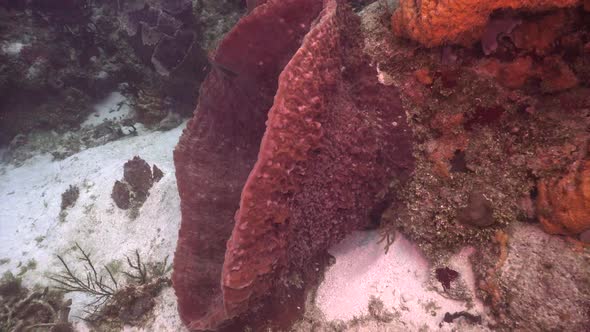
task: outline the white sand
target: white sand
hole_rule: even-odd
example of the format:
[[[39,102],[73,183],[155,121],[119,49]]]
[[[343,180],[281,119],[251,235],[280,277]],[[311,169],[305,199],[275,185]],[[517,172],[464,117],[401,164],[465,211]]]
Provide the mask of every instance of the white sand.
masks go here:
[[[6,54],[13,56],[18,56],[22,50],[26,45],[23,42],[17,41],[13,42],[6,42],[2,44],[1,50]]]
[[[16,275],[21,271],[21,267],[33,261],[37,267],[21,275],[26,286],[51,284],[46,274],[60,271],[61,267],[55,255],[61,255],[74,266],[77,255],[72,249],[76,242],[91,253],[95,264],[100,265],[123,259],[139,249],[145,261],[162,261],[167,255],[171,263],[175,249],[180,219],[179,197],[177,192],[172,153],[184,125],[167,132],[146,132],[139,136],[126,138],[97,147],[85,150],[62,161],[52,161],[49,155],[38,156],[28,160],[20,167],[0,164],[0,259],[11,260],[0,266],[0,275],[8,271]],[[165,174],[164,178],[154,185],[137,219],[131,220],[126,212],[117,208],[110,196],[114,181],[123,178],[123,164],[137,154],[151,165],[156,164]],[[166,303],[161,305],[155,321],[161,326],[168,324],[170,332],[181,329],[177,317],[173,292],[167,290],[163,296]],[[65,222],[59,221],[61,195],[71,184],[80,187],[80,196],[75,205],[67,210]],[[73,293],[72,316],[79,315],[85,298]]]
[[[445,298],[435,291],[427,287],[430,270],[427,262],[417,248],[402,236],[398,236],[386,255],[383,244],[378,244],[378,233],[374,232],[356,232],[329,251],[336,259],[336,263],[327,270],[324,281],[319,287],[315,303],[327,321],[349,321],[369,315],[368,306],[371,296],[381,299],[388,311],[399,315],[399,319],[410,332],[424,327],[430,330],[446,330],[452,327],[445,323],[441,329],[439,325],[446,312],[470,311],[475,314],[481,314],[482,306],[476,305],[476,310],[469,310],[466,303]],[[468,252],[463,252],[453,258],[466,274],[468,282],[473,282],[471,267],[467,260]]]
[[[118,121],[130,117],[133,111],[129,105],[129,101],[119,92],[113,92],[102,101],[95,106],[93,111],[81,125],[86,127],[98,125],[108,120]]]

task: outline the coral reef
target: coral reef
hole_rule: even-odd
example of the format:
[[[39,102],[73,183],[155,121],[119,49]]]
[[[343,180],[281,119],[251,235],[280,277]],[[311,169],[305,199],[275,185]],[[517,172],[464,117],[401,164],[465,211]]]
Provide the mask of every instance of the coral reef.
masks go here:
[[[210,51],[216,49],[220,41],[223,37],[233,26],[239,19],[242,14],[247,10],[251,10],[266,0],[202,0],[194,3],[193,12],[194,16],[198,18],[202,32],[202,36],[201,41],[203,49]]]
[[[517,48],[529,51],[541,56],[545,55],[550,51],[555,40],[562,34],[567,31],[567,25],[576,20],[569,16],[565,10],[561,10],[545,15],[540,15],[532,19],[528,19],[520,22],[519,26],[505,36],[511,40]]]
[[[123,80],[123,75],[129,74],[137,67],[134,63],[135,58],[120,40],[113,34],[116,30],[111,17],[116,15],[105,4],[101,15],[93,15],[94,7],[85,5],[86,1],[75,1],[69,10],[46,7],[39,2],[28,3],[22,8],[5,9],[0,3],[1,28],[4,36],[0,54],[1,69],[0,76],[0,144],[7,144],[16,134],[25,133],[35,128],[65,130],[77,127],[91,111],[91,103],[116,88],[117,84]]]
[[[252,310],[265,298],[275,296],[282,300],[274,305],[288,307],[285,298],[293,279],[299,279],[309,286],[309,277],[320,273],[300,273],[317,257],[352,230],[363,228],[378,220],[383,209],[393,197],[392,189],[408,177],[413,167],[413,158],[410,152],[410,135],[396,90],[379,84],[363,52],[358,20],[348,6],[339,1],[326,1],[322,17],[310,25],[322,6],[314,1],[293,0],[284,2],[271,1],[257,7],[233,29],[222,42],[215,56],[216,67],[204,83],[195,117],[189,124],[175,152],[175,157],[183,217],[175,259],[173,279],[181,316],[191,329],[215,329],[230,319]],[[265,129],[264,124],[266,112],[270,107]],[[285,33],[282,24],[292,28]],[[304,35],[303,43],[299,49],[299,39]],[[253,49],[245,52],[243,45]]]
[[[8,230],[0,267],[15,270],[32,284],[55,264],[45,259],[48,248],[62,252],[60,273],[50,276],[58,288],[95,300],[86,317],[92,330],[121,330],[125,324],[141,330],[157,309],[152,330],[180,329],[181,323],[194,331],[248,331],[437,330],[586,330],[590,317],[590,4],[587,0],[402,1],[395,14],[389,9],[400,0],[382,0],[357,14],[370,0],[195,0],[69,1],[18,0],[0,5],[0,91],[0,144],[11,142],[1,157],[23,162],[37,146],[61,160],[85,148],[133,134],[151,139],[130,138],[57,163],[45,155],[19,166],[2,167],[7,185],[3,190]],[[52,290],[23,290],[18,279],[8,275],[0,283],[0,330],[38,329],[69,330],[69,303]],[[119,161],[139,149],[165,167],[181,129],[164,134],[152,131],[177,127],[199,99],[197,107],[174,152],[176,182],[141,158]],[[181,221],[172,277],[167,262],[145,263],[138,250],[124,260],[110,260],[118,251],[141,247],[152,255],[168,254]],[[109,247],[94,264],[88,252],[69,242],[74,234],[86,234],[89,248]],[[96,105],[96,113],[83,122],[92,104],[117,87],[114,100]],[[113,169],[95,161],[124,163],[122,178],[112,179]],[[335,251],[326,251],[352,232],[354,240]],[[61,198],[60,220],[86,218],[88,222],[55,224]],[[107,178],[114,184],[110,198],[101,184]],[[119,222],[136,216],[142,208],[141,222]],[[221,38],[244,12],[234,29]]]
[[[476,41],[483,35],[490,16],[495,10],[504,9],[523,10],[537,12],[562,7],[570,7],[580,4],[580,0],[526,0],[522,1],[508,0],[500,0],[482,1],[472,0],[448,1],[428,0],[424,1],[402,0],[399,7],[392,16],[392,27],[396,35],[415,40],[429,47],[455,43],[467,45]]]
[[[126,137],[136,135],[135,121],[130,117],[120,120],[106,120],[95,126],[84,126],[74,132],[67,132],[62,134],[58,134],[54,131],[33,131],[26,134],[20,134],[15,137],[9,145],[6,151],[0,158],[4,162],[20,166],[28,159],[39,154],[50,154],[54,160],[62,160],[85,149],[98,146]],[[171,129],[163,119],[158,125],[159,129]],[[172,115],[169,113],[168,119],[181,117],[178,115]],[[172,121],[168,124],[173,125],[175,121]],[[116,108],[110,110],[115,112]]]
[[[242,0],[209,1],[174,1],[152,0],[126,1],[98,1],[80,0],[51,5],[46,1],[5,1],[0,3],[0,27],[4,35],[0,47],[0,145],[7,145],[17,134],[25,134],[36,129],[64,131],[76,130],[92,109],[92,103],[104,98],[109,92],[119,88],[137,105],[137,119],[150,125],[156,124],[172,111],[187,117],[194,109],[199,86],[208,69],[206,51],[225,33],[244,11]]]
[[[378,18],[371,22],[371,32],[366,34],[368,51],[373,54],[383,83],[398,86],[416,138],[417,169],[408,186],[402,187],[402,202],[393,206],[384,215],[384,224],[408,235],[420,245],[434,261],[444,260],[445,252],[456,250],[468,244],[484,248],[494,239],[496,231],[518,220],[536,222],[539,213],[537,180],[555,183],[575,161],[583,160],[588,142],[588,79],[581,64],[585,56],[584,46],[588,34],[587,15],[580,8],[555,10],[532,15],[514,12],[511,20],[520,22],[516,27],[498,28],[495,32],[509,37],[498,39],[494,50],[484,57],[478,45],[470,47],[447,46],[435,49],[425,49],[385,33]],[[537,31],[541,25],[551,42],[536,43],[535,33],[527,43],[514,43],[530,30]],[[490,226],[476,228],[470,221],[476,219]],[[480,193],[486,200],[470,200],[472,193]]]
[[[190,114],[194,106],[194,101],[197,96],[199,84],[203,79],[207,63],[205,52],[202,48],[199,39],[203,34],[199,22],[199,17],[193,15],[193,5],[191,0],[182,1],[144,1],[123,3],[120,16],[121,27],[127,34],[129,38],[129,43],[141,61],[146,65],[153,68],[161,76],[152,78],[157,84],[140,89],[137,94],[137,103],[143,105],[142,109],[152,114],[147,116],[160,121],[167,113],[171,109],[184,114]],[[166,98],[174,102],[173,107],[164,107],[163,102]],[[157,98],[154,102],[150,97]]]
[[[521,7],[484,13],[476,25],[461,15],[498,1],[474,3],[468,8],[454,7],[457,12],[448,12],[449,18],[463,20],[456,24],[432,30],[415,30],[395,36],[378,16],[365,19],[366,50],[372,55],[382,83],[398,87],[415,139],[416,170],[408,183],[400,188],[401,198],[384,213],[382,220],[384,239],[388,241],[395,232],[401,232],[417,243],[435,267],[449,267],[449,255],[468,246],[474,249],[472,257],[479,297],[489,306],[491,317],[481,316],[482,324],[497,330],[544,330],[554,326],[566,330],[580,330],[588,322],[587,267],[588,248],[579,242],[588,241],[586,184],[590,119],[585,46],[589,36],[588,13],[580,6],[563,9],[550,7]],[[468,2],[437,2],[439,6],[423,13],[406,11],[412,5],[430,6],[435,2],[403,1],[393,20],[405,14],[413,15],[412,22],[399,20],[399,24],[429,24],[431,19],[452,22],[443,15],[431,16],[438,10],[445,10]],[[414,38],[428,46],[442,46],[427,49],[402,37]],[[547,235],[544,231],[554,234],[568,235],[574,239]],[[447,289],[438,289],[446,296],[452,296]]]
[[[580,83],[575,74],[569,66],[558,56],[548,56],[543,58],[542,62],[534,63],[530,55],[518,58],[511,62],[501,62],[496,59],[487,59],[482,62],[482,69],[497,79],[499,83],[508,88],[521,88],[529,79],[539,79],[542,92],[551,93],[559,92],[570,89],[577,86]]]

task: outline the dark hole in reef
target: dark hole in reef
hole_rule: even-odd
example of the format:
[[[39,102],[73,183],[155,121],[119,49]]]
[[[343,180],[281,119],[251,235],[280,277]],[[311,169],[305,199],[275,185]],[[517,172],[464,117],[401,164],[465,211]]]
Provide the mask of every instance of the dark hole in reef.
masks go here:
[[[465,152],[461,150],[456,150],[453,157],[450,162],[451,166],[451,172],[460,172],[464,173],[468,172],[468,171]]]
[[[532,188],[529,193],[530,193],[530,197],[534,200],[536,200],[538,196],[538,189],[536,186]]]
[[[171,70],[175,69],[183,60],[187,55],[194,40],[194,34],[190,31],[182,31],[178,33],[173,37],[167,37],[163,38],[158,46],[154,56],[157,56],[157,59],[165,65],[166,69]]]
[[[448,70],[445,69],[440,72],[441,81],[443,88],[448,89],[452,89],[456,87],[458,83],[459,77],[459,71],[457,70],[452,70],[448,69]]]
[[[499,37],[499,41],[503,43],[512,43],[512,37],[510,35],[502,34]]]
[[[558,44],[558,48],[562,50],[560,51],[563,53],[562,57],[564,61],[570,63],[575,62],[578,57],[582,55],[582,53],[579,47],[574,47],[574,45],[565,45],[561,42]]]
[[[528,207],[523,206],[523,210],[524,212],[521,219],[523,222],[530,223],[538,223],[539,221],[537,213],[535,207],[535,202],[538,196],[538,189],[535,185],[533,188],[529,190],[530,203],[531,202],[532,203],[532,207]],[[533,209],[529,211],[529,208]]]
[[[513,42],[512,37],[508,35],[502,35],[498,40],[498,50],[494,53],[494,57],[504,62],[511,62],[515,60],[518,56],[518,51],[516,47]]]
[[[517,111],[519,115],[528,116],[532,115],[531,114],[531,112],[529,112],[535,108],[531,105],[527,104],[521,104],[517,106]]]
[[[454,320],[460,317],[463,317],[470,322],[474,324],[481,324],[481,316],[477,315],[474,315],[470,313],[465,311],[460,311],[462,312],[448,313],[450,312],[445,313],[443,320],[438,326],[442,327],[442,322],[452,323]]]
[[[505,111],[502,107],[498,106],[492,107],[478,107],[468,120],[465,122],[464,126],[466,130],[471,130],[475,127],[479,125],[480,126],[490,125],[496,122],[501,118]]]
[[[390,206],[390,200],[388,199],[384,199],[384,200],[380,202],[374,207],[370,213],[370,223],[367,228],[370,229],[376,229],[380,226],[381,222],[381,218],[386,209]]]
[[[435,271],[436,277],[439,282],[441,282],[442,285],[445,290],[449,289],[451,285],[451,282],[455,280],[459,276],[458,272],[447,267],[443,267],[445,268],[437,268]]]

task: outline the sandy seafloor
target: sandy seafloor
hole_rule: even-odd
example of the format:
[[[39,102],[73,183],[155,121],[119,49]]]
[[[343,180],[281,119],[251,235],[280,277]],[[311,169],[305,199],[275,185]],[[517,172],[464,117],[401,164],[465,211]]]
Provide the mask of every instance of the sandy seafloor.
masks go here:
[[[53,161],[51,155],[38,155],[28,160],[21,167],[5,164],[0,165],[0,259],[7,263],[0,265],[0,275],[10,270],[14,275],[20,274],[26,287],[52,285],[47,275],[61,271],[56,255],[62,255],[67,261],[74,262],[78,254],[72,249],[76,243],[89,252],[97,265],[109,264],[117,260],[121,261],[138,249],[146,261],[162,261],[166,256],[171,262],[174,252],[181,218],[172,153],[186,123],[176,128],[165,132],[145,130],[139,127],[137,136],[131,136],[96,147],[87,149],[60,161]],[[431,271],[426,261],[412,243],[400,236],[386,254],[376,232],[357,232],[330,251],[337,261],[328,270],[315,298],[308,301],[307,316],[314,320],[325,322],[356,323],[350,330],[361,331],[398,331],[451,330],[454,326],[445,323],[440,325],[445,313],[465,310],[485,317],[483,306],[475,300],[475,306],[442,297],[428,281]],[[123,177],[123,164],[135,156],[140,156],[151,165],[155,164],[166,174],[150,191],[150,195],[136,219],[132,220],[126,211],[118,209],[111,198],[113,183]],[[130,331],[180,331],[184,330],[176,311],[176,299],[172,288],[166,288],[157,299],[156,310],[146,326],[125,328]],[[369,318],[368,306],[371,296],[380,299],[388,311],[395,314],[395,320],[385,325],[376,323]],[[454,257],[454,268],[461,273],[470,289],[474,290],[474,281],[468,260],[469,248]],[[67,210],[67,216],[60,222],[61,195],[71,184],[80,187],[80,196],[75,205]],[[102,118],[121,98],[117,95],[96,106],[96,113],[84,125],[89,126],[98,125],[96,118]],[[86,298],[79,294],[68,294],[73,300],[71,317],[81,315]],[[77,320],[76,327],[81,331],[87,330],[83,322]],[[296,329],[303,331],[307,329],[303,323]],[[35,266],[27,270],[22,266]]]

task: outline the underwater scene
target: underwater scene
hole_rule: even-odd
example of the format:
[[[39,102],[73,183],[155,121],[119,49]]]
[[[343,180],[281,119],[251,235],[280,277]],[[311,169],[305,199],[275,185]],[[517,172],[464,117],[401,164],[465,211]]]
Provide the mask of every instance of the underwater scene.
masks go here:
[[[0,332],[142,331],[297,332],[559,331],[590,332],[590,0],[0,0]]]

